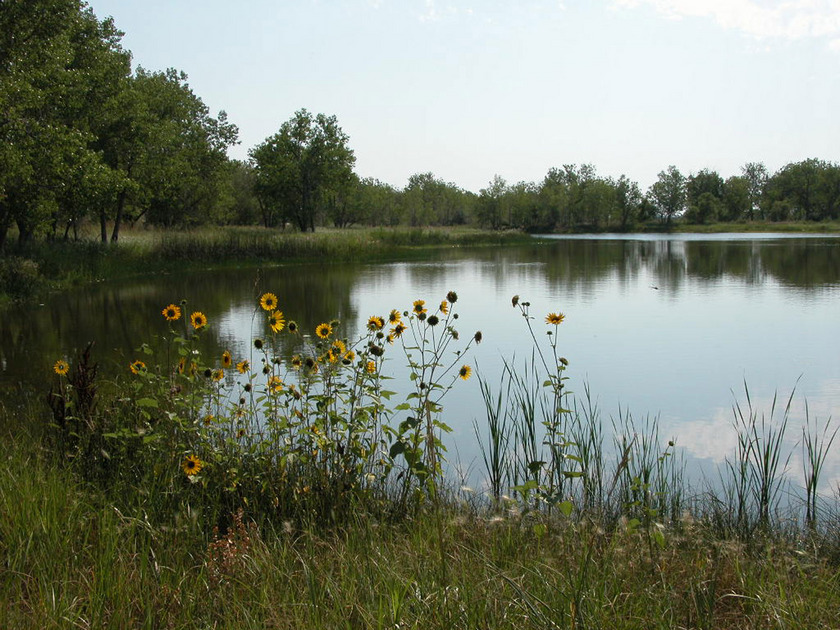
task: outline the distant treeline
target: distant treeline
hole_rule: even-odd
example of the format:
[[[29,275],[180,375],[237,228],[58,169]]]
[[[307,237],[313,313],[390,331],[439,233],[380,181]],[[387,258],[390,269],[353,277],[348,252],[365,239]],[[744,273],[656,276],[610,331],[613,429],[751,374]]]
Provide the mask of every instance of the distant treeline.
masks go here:
[[[617,179],[600,176],[592,165],[552,167],[541,182],[508,183],[498,175],[476,195],[429,173],[413,174],[402,189],[354,173],[355,156],[335,117],[299,110],[276,133],[249,151],[249,161],[229,160],[226,150],[237,142],[239,132],[222,111],[215,117],[188,85],[186,75],[171,68],[163,73],[131,68],[131,53],[121,47],[122,34],[110,18],[100,21],[82,0],[3,0],[0,4],[0,249],[12,233],[22,244],[36,237],[75,239],[86,224],[96,225],[102,241],[117,241],[124,223],[179,228],[207,225],[258,225],[313,230],[320,225],[423,226],[475,225],[493,229],[515,228],[530,231],[632,229],[652,223],[742,221],[815,221],[838,219],[840,208],[840,165],[815,159],[789,164],[771,175],[761,163],[747,163],[738,174],[725,179],[713,170],[686,175],[670,165],[646,192],[623,175]]]

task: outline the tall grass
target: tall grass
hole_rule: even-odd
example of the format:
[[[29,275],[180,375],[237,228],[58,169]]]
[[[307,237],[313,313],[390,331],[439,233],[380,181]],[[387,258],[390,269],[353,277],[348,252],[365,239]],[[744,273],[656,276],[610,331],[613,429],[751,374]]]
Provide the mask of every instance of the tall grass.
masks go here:
[[[89,355],[58,363],[49,405],[0,412],[0,627],[192,627],[687,628],[837,627],[840,602],[835,575],[840,562],[840,519],[835,508],[813,509],[806,537],[779,521],[778,504],[786,461],[782,450],[791,400],[778,420],[774,403],[767,417],[748,400],[734,409],[743,447],[731,464],[734,491],[689,496],[675,442],[661,437],[657,417],[635,417],[625,409],[606,421],[589,389],[577,402],[565,388],[568,361],[559,354],[562,314],[550,313],[548,348],[537,346],[527,362],[505,362],[497,393],[485,379],[480,382],[491,428],[483,448],[491,486],[488,501],[463,502],[442,476],[444,394],[471,374],[463,353],[482,337],[459,340],[454,291],[437,306],[419,300],[408,310],[371,318],[357,340],[341,334],[338,322],[320,324],[303,357],[281,357],[274,335],[286,334],[272,294],[264,294],[254,312],[268,317],[247,365],[230,357],[201,357],[194,341],[204,327],[174,304],[164,308],[165,350],[158,361],[148,345],[125,378],[104,388]],[[404,402],[392,405],[381,370],[383,355],[402,344],[413,388]],[[835,434],[808,430],[806,474],[817,489],[821,467]],[[536,343],[528,303],[520,309]],[[816,490],[807,492],[807,505],[816,506]]]
[[[324,229],[308,234],[251,227],[219,227],[185,231],[128,230],[118,244],[104,244],[96,240],[35,242],[21,246],[8,245],[0,261],[0,297],[24,298],[39,294],[50,287],[59,288],[140,274],[229,265],[266,265],[317,260],[334,262],[389,259],[410,256],[415,248],[494,245],[528,241],[528,235],[515,232],[491,232],[472,229],[406,228]]]

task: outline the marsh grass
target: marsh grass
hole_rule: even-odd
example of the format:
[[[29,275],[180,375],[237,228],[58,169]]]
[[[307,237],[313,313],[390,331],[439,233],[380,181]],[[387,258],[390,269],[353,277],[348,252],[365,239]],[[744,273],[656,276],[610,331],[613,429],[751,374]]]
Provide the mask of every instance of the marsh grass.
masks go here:
[[[57,370],[49,407],[25,396],[18,407],[0,409],[0,627],[287,628],[693,628],[838,627],[840,600],[836,577],[840,559],[840,520],[834,500],[799,529],[778,517],[785,463],[782,447],[791,401],[778,419],[775,403],[767,416],[747,402],[734,408],[742,446],[729,468],[734,481],[720,493],[693,493],[686,483],[675,443],[660,436],[657,418],[619,411],[605,437],[606,420],[588,389],[578,401],[564,388],[569,361],[559,355],[562,314],[549,314],[547,346],[538,346],[528,303],[519,310],[536,345],[527,362],[506,361],[496,393],[486,380],[480,381],[491,430],[483,449],[490,483],[488,496],[454,491],[443,478],[443,395],[471,370],[456,371],[471,343],[455,334],[455,293],[437,308],[418,301],[400,316],[407,326],[397,337],[372,315],[365,333],[351,341],[333,321],[308,349],[313,368],[303,373],[286,370],[295,360],[277,356],[275,338],[261,328],[250,367],[216,380],[217,358],[201,357],[184,311],[171,324],[160,358],[147,346],[124,379],[102,382],[88,353],[70,360],[70,371]],[[381,372],[381,355],[392,351],[390,341],[402,343],[414,388],[403,403],[391,405]],[[809,426],[805,443],[814,489],[834,433]],[[807,492],[807,505],[816,505],[817,490]],[[185,465],[194,455],[202,465],[196,470]],[[256,306],[254,315],[279,320]]]
[[[391,524],[362,514],[338,530],[281,523],[259,527],[246,515],[233,518],[229,529],[208,534],[186,517],[158,525],[115,509],[106,497],[39,452],[22,434],[3,440],[0,475],[0,626],[12,628],[119,627],[164,628],[382,628],[405,627],[452,628],[810,628],[838,626],[837,568],[780,540],[760,554],[751,554],[739,543],[717,539],[701,522],[685,522],[681,533],[669,533],[664,547],[652,558],[643,534],[623,527],[607,532],[591,521],[512,512],[493,517],[452,504],[443,517],[449,573],[442,583],[432,552],[441,533],[424,515]]]
[[[125,230],[118,244],[103,244],[92,237],[76,241],[38,241],[22,246],[8,245],[0,261],[0,296],[8,300],[37,296],[49,289],[64,288],[106,279],[111,280],[143,274],[229,266],[258,265],[262,266],[311,261],[371,261],[411,257],[418,248],[474,246],[507,244],[528,241],[530,236],[516,232],[491,232],[467,228],[448,229],[434,228],[387,228],[325,229],[306,234],[290,231],[249,227],[216,227],[187,231]]]

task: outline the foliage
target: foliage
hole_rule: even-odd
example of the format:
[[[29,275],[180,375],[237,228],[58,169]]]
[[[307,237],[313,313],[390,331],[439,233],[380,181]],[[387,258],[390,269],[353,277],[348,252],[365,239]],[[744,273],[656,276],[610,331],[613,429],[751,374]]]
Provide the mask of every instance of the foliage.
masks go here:
[[[472,339],[459,349],[454,291],[435,308],[425,309],[419,299],[411,310],[371,316],[365,333],[352,339],[342,334],[339,321],[321,323],[306,336],[297,322],[287,321],[274,294],[264,293],[253,313],[255,330],[252,350],[243,356],[202,357],[197,342],[209,325],[202,311],[188,312],[186,304],[169,304],[161,313],[170,330],[152,345],[142,345],[126,370],[129,380],[119,379],[115,394],[103,395],[89,348],[67,366],[62,358],[54,367],[56,383],[48,398],[53,415],[51,445],[87,479],[113,492],[118,504],[126,497],[145,506],[152,488],[166,498],[155,505],[155,519],[181,509],[199,510],[208,524],[219,523],[240,508],[248,508],[274,523],[290,518],[300,522],[344,522],[356,507],[377,512],[406,510],[427,491],[433,491],[441,474],[444,448],[439,435],[450,430],[440,419],[442,399],[459,378],[458,366]],[[415,388],[400,405],[388,404],[395,392],[387,390],[383,363],[392,346],[400,347],[407,358]],[[283,354],[280,337],[291,336],[297,349],[291,357]],[[468,379],[470,368],[462,365],[460,377]],[[392,490],[393,506],[381,503]],[[138,509],[129,502],[125,509]]]
[[[329,194],[342,194],[350,184],[355,157],[348,144],[349,138],[339,126],[336,117],[319,114],[314,116],[305,109],[301,109],[289,120],[283,123],[278,132],[250,151],[250,155],[256,166],[256,190],[263,212],[264,224],[268,227],[290,220],[302,231],[314,231],[318,213]]]

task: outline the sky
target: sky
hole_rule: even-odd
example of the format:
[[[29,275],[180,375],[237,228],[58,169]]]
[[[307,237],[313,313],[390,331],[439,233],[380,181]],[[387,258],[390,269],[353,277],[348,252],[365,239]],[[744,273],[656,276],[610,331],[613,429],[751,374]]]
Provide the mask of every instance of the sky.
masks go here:
[[[428,173],[476,193],[498,175],[508,182],[540,182],[552,166],[592,163],[601,177],[625,175],[646,190],[670,164],[686,175],[708,168],[725,177],[737,175],[746,162],[763,162],[772,173],[790,162],[811,158],[840,162],[840,0],[238,0],[87,0],[100,20],[112,15],[136,64],[153,71],[172,67],[187,73],[192,89],[216,115],[222,109],[238,127],[240,143],[229,151],[231,158],[248,159],[248,151],[272,135],[299,109],[336,116],[356,156],[356,172],[402,188],[413,173]]]

